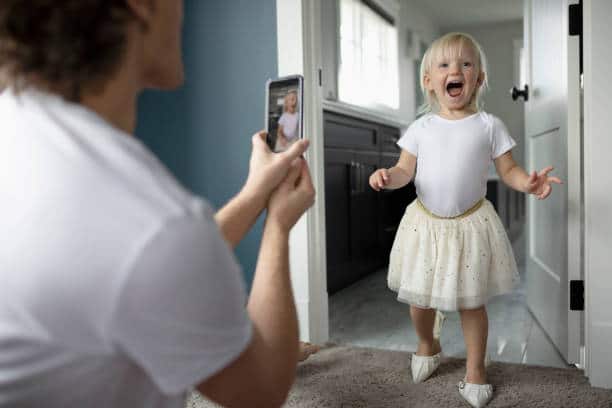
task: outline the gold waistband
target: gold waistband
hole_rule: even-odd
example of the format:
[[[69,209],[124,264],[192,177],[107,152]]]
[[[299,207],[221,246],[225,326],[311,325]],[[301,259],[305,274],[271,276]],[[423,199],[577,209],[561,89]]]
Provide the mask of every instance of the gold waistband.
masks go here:
[[[430,216],[437,219],[458,219],[466,217],[472,214],[476,211],[481,207],[485,200],[484,198],[480,200],[473,206],[467,210],[463,213],[456,216],[448,217],[444,217],[434,214],[428,210],[417,197],[417,203],[421,210],[422,210]]]

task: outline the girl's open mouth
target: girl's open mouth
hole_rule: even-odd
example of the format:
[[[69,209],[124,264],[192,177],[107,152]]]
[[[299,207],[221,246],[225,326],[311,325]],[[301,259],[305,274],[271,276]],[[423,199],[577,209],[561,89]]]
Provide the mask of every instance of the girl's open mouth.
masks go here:
[[[446,89],[448,94],[452,97],[456,97],[460,95],[461,95],[463,88],[463,83],[456,81],[452,81],[447,84]]]

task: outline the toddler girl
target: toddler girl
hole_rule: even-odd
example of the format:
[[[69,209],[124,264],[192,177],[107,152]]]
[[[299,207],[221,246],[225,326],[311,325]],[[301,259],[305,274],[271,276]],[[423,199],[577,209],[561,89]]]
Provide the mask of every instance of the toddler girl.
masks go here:
[[[286,95],[284,99],[283,112],[278,122],[277,139],[276,151],[282,151],[288,148],[288,146],[298,139],[298,133],[299,117],[297,109],[298,109],[298,99],[296,90],[291,90]]]
[[[420,343],[410,363],[414,382],[425,381],[439,367],[441,348],[433,333],[436,310],[459,311],[467,353],[466,375],[458,385],[461,396],[474,407],[484,406],[492,399],[493,389],[486,379],[485,360],[488,326],[485,304],[493,296],[510,292],[519,281],[515,260],[504,227],[490,202],[485,199],[488,168],[492,160],[501,179],[513,189],[536,195],[538,199],[545,199],[551,193],[551,183],[562,183],[558,178],[547,176],[552,167],[528,174],[513,161],[511,150],[516,144],[502,122],[497,117],[480,110],[479,97],[487,82],[485,57],[481,48],[470,35],[459,33],[450,33],[436,40],[427,51],[421,64],[420,79],[426,102],[422,110],[425,114],[413,122],[398,142],[402,152],[396,165],[388,169],[379,169],[370,176],[370,186],[376,190],[401,188],[414,178],[418,198],[408,206],[399,226],[391,252],[387,284],[397,295],[398,300],[410,304],[410,313]]]

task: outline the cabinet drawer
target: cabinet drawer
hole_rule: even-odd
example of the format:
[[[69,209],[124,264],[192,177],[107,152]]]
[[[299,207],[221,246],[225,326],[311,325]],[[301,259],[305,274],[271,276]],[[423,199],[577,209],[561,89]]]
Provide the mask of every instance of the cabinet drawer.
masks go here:
[[[375,129],[372,129],[349,125],[332,121],[326,121],[324,129],[325,142],[325,146],[334,147],[339,147],[354,148],[372,150],[376,150],[376,133]]]

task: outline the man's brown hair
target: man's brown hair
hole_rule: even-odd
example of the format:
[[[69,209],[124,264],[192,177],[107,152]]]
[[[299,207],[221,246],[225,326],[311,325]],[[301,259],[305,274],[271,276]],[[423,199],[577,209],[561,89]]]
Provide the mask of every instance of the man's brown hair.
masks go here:
[[[126,24],[133,16],[125,0],[0,0],[0,87],[14,86],[18,88],[26,85],[33,79],[51,89],[63,91],[70,99],[78,100],[83,88],[101,83],[116,69],[124,51],[126,38]]]

